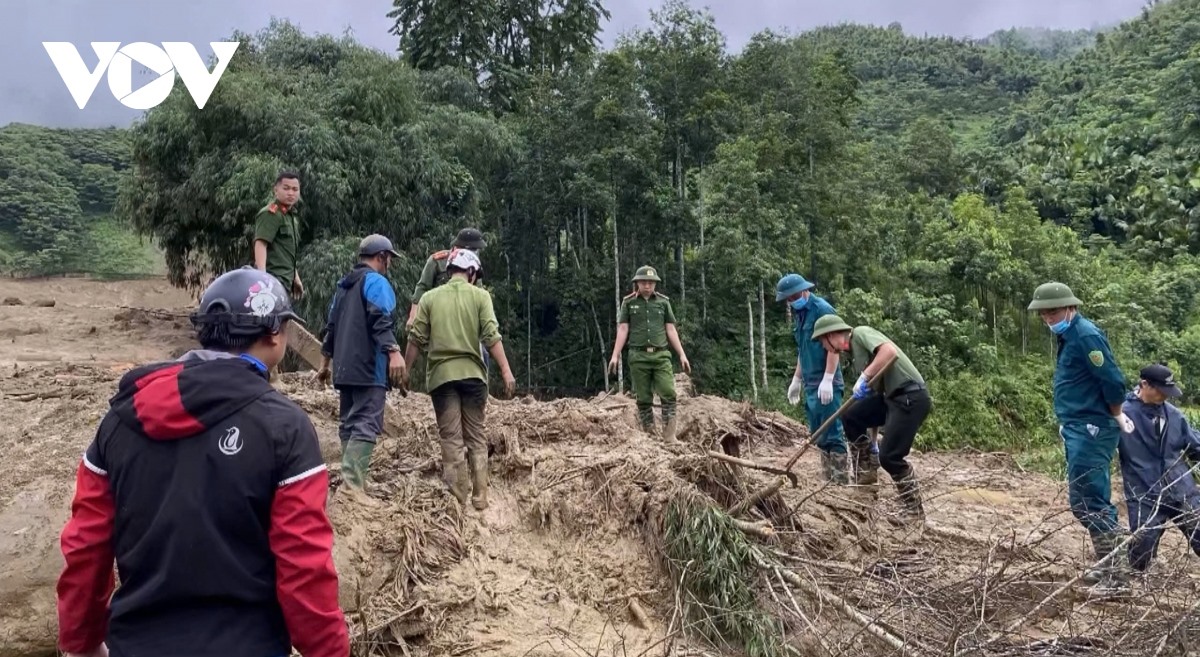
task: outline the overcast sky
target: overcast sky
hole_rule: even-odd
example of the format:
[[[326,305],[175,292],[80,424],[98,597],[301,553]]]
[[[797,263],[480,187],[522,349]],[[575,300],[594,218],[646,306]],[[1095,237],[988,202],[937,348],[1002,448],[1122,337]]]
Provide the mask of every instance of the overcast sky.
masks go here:
[[[212,55],[207,42],[224,40],[236,29],[252,33],[264,28],[273,17],[289,20],[306,32],[341,33],[348,29],[361,42],[387,52],[395,51],[395,38],[388,34],[390,0],[0,0],[0,126],[14,122],[66,127],[127,125],[142,114],[117,103],[103,78],[83,111],[76,105],[41,43],[49,40],[74,42],[90,70],[96,59],[88,43],[94,41],[144,42],[181,41],[195,43],[202,58]],[[853,22],[885,25],[898,20],[908,33],[982,37],[998,29],[1017,26],[1034,26],[1070,29],[1105,25],[1135,16],[1146,1],[1140,0],[693,0],[693,6],[709,6],[732,51],[739,50],[752,34],[765,28],[798,31],[830,23]],[[613,16],[603,35],[606,47],[623,31],[649,22],[649,6],[658,6],[658,0],[609,0],[605,3]]]

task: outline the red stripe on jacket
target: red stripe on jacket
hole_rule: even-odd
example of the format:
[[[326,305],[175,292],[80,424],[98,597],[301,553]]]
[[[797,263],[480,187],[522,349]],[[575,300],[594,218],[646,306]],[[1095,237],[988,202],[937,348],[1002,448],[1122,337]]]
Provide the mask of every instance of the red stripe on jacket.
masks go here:
[[[72,514],[61,535],[61,548],[66,563],[57,583],[57,607],[59,623],[58,646],[63,652],[86,653],[96,648],[105,639],[108,623],[108,603],[114,588],[114,561],[112,538],[115,509],[107,477],[96,473],[81,462],[78,469],[75,494],[72,504]]]
[[[332,558],[333,531],[325,510],[329,474],[323,470],[279,487],[272,503],[269,542],[276,561],[276,579],[277,595],[292,643],[304,657],[348,657],[350,653],[348,630],[338,599],[338,581]]]

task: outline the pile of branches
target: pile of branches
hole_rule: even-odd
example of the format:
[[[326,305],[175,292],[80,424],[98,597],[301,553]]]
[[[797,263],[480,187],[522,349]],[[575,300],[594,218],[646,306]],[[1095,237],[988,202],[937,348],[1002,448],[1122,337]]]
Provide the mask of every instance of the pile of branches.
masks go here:
[[[801,492],[778,495],[783,478],[767,483],[752,470],[737,468],[734,477],[759,484],[741,487],[755,492],[735,504],[702,494],[680,496],[669,506],[662,528],[664,565],[677,590],[671,627],[705,638],[716,650],[741,652],[754,657],[797,655],[942,655],[996,657],[1027,655],[1183,656],[1200,638],[1200,583],[1189,575],[1192,554],[1158,564],[1151,575],[1135,578],[1130,593],[1108,593],[1082,585],[1080,565],[1041,546],[1054,534],[1070,525],[1020,541],[1015,535],[991,540],[927,522],[891,528],[873,486],[868,493],[839,494],[826,487],[805,493],[794,505],[860,507],[865,522],[853,540],[857,558],[846,559],[846,551],[822,554],[830,542],[803,540],[804,528],[795,524],[777,531],[781,508],[785,519],[818,513],[815,508],[789,510],[787,499]]]

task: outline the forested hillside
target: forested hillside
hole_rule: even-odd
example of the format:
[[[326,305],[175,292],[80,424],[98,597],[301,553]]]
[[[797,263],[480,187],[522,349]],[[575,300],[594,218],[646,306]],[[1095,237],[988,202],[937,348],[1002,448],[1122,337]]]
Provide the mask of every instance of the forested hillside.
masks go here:
[[[117,196],[118,183],[129,167],[131,153],[127,130],[62,130],[15,124],[0,128],[0,273],[43,275],[81,272],[102,275],[127,275],[150,271],[154,265],[151,249],[110,216]]]
[[[1009,30],[980,41],[906,36],[901,27],[831,26],[792,36],[763,31],[739,53],[730,52],[709,14],[675,0],[652,12],[652,26],[626,35],[608,52],[594,46],[605,9],[593,0],[496,5],[490,14],[453,9],[427,17],[416,0],[396,0],[392,20],[401,56],[392,58],[345,39],[304,35],[285,22],[249,36],[202,112],[179,90],[132,131],[131,173],[122,181],[118,214],[162,245],[173,281],[197,287],[216,269],[248,263],[251,219],[281,166],[300,170],[308,222],[300,269],[310,292],[302,311],[317,322],[358,238],[375,230],[390,235],[405,253],[392,278],[406,295],[422,261],[464,225],[479,225],[490,239],[483,261],[519,382],[531,388],[566,394],[616,385],[604,373],[618,302],[638,264],[654,264],[663,274],[701,390],[779,404],[795,359],[786,314],[771,293],[781,272],[803,272],[851,323],[871,323],[895,338],[930,380],[936,406],[921,442],[999,448],[1055,447],[1049,385],[1053,360],[1051,335],[1024,309],[1036,284],[1053,279],[1070,284],[1109,335],[1127,376],[1151,359],[1171,361],[1188,389],[1200,380],[1199,261],[1200,245],[1200,0],[1162,2],[1125,24],[1101,31]],[[0,195],[5,230],[17,235],[8,194]],[[71,171],[42,186],[77,189]],[[0,186],[31,179],[0,170]]]

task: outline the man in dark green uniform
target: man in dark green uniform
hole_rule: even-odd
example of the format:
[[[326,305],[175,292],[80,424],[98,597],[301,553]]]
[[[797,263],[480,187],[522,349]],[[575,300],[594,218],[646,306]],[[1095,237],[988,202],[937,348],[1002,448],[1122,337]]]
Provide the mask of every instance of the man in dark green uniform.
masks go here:
[[[1110,466],[1119,444],[1121,432],[1132,433],[1135,427],[1122,408],[1127,388],[1124,375],[1117,365],[1106,337],[1102,331],[1077,311],[1081,303],[1066,284],[1051,282],[1037,287],[1027,309],[1037,312],[1050,331],[1057,336],[1058,352],[1053,382],[1053,404],[1064,445],[1067,467],[1069,503],[1073,514],[1089,533],[1097,561],[1117,550],[1110,563],[1084,572],[1083,581],[1101,588],[1124,588],[1128,581],[1127,545],[1111,500]]]
[[[857,484],[873,484],[876,476],[872,467],[868,429],[882,427],[883,438],[879,450],[879,465],[893,478],[905,515],[923,522],[924,512],[918,481],[914,469],[906,460],[919,429],[931,410],[931,399],[923,377],[905,353],[885,335],[869,326],[851,327],[836,315],[828,314],[815,321],[811,339],[820,342],[828,352],[850,352],[853,366],[860,373],[851,395],[857,402],[844,412],[842,419],[845,435],[853,450],[858,467]],[[885,372],[873,390],[869,383],[880,371]]]
[[[683,371],[690,373],[691,369],[675,326],[675,319],[669,299],[654,289],[661,280],[652,267],[644,266],[638,269],[633,279],[636,289],[623,299],[618,316],[618,331],[609,365],[610,371],[617,371],[620,353],[627,341],[630,347],[629,366],[641,424],[647,433],[654,433],[653,396],[657,392],[662,404],[663,436],[669,440],[676,440],[676,397],[672,364],[668,345],[678,354]]]
[[[420,299],[426,292],[442,284],[448,280],[447,268],[453,249],[466,249],[478,254],[486,245],[483,235],[478,229],[468,227],[459,231],[450,249],[439,251],[429,256],[423,269],[419,280],[410,299],[411,303],[406,327],[411,328],[417,312]],[[481,286],[482,279],[477,279],[474,285]]]
[[[300,185],[297,173],[285,171],[278,174],[274,189],[275,201],[262,208],[256,215],[253,247],[255,268],[273,275],[286,290],[291,290],[292,300],[299,300],[303,295],[303,285],[297,269],[297,256],[299,247],[300,220],[295,205],[300,197]]]

